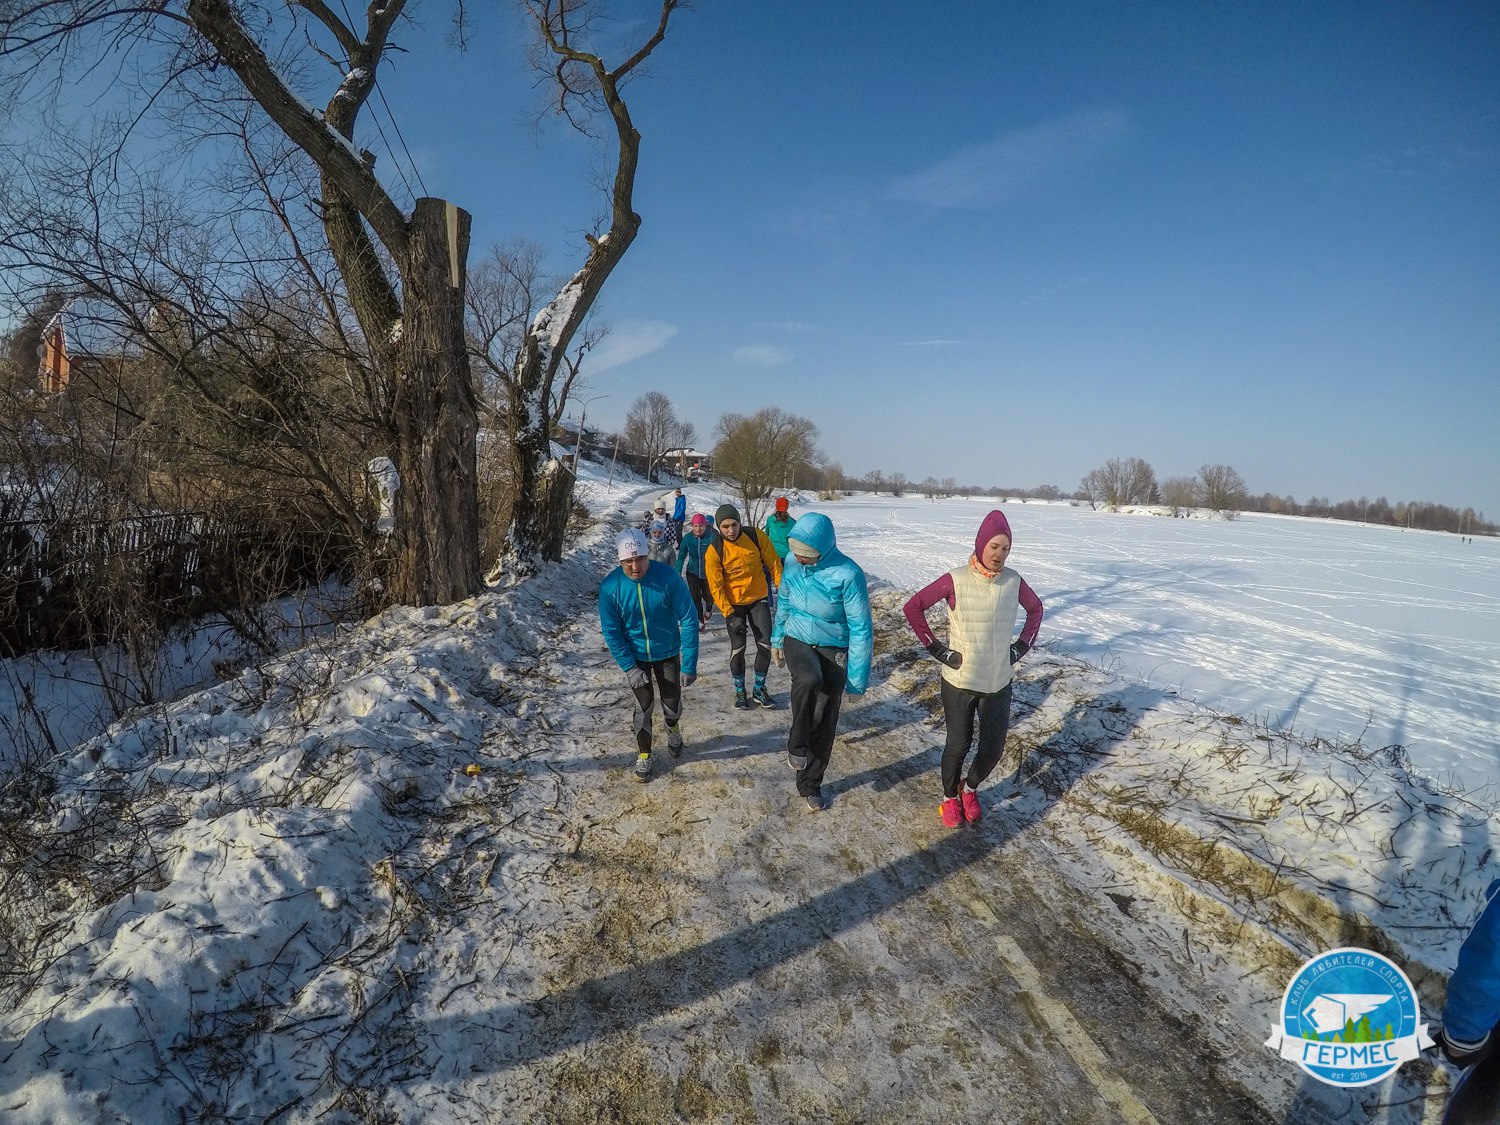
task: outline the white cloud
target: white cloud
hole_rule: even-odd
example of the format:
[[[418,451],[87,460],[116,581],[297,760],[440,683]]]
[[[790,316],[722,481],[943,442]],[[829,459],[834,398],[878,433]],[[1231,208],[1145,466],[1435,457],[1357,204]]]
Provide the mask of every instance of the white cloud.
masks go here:
[[[898,342],[898,346],[938,349],[959,344],[972,343],[972,341],[957,339],[938,338],[934,339]]]
[[[1028,183],[1058,171],[1076,168],[1115,147],[1128,132],[1128,119],[1121,110],[1109,109],[1065,116],[1024,129],[1007,132],[990,141],[966,147],[929,168],[898,179],[890,186],[889,195],[893,199],[936,207],[977,207],[996,203]]]
[[[658,351],[679,331],[676,325],[655,321],[614,321],[607,336],[590,354],[584,363],[588,374],[592,376]]]
[[[781,322],[771,322],[763,325],[763,327],[801,335],[810,335],[820,333],[826,330],[822,326],[812,323],[796,321],[783,321]]]
[[[785,365],[791,360],[792,354],[785,349],[772,345],[748,345],[737,348],[733,354],[733,360],[737,363],[755,366],[773,367]]]

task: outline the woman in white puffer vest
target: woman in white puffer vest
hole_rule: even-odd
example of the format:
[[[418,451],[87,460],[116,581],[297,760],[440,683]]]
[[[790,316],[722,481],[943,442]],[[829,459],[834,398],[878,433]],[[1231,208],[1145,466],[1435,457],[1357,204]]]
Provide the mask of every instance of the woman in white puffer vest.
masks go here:
[[[948,828],[979,820],[983,812],[976,791],[1001,759],[1010,719],[1012,667],[1034,644],[1043,616],[1042,602],[1018,573],[1005,566],[1013,541],[1009,524],[1003,512],[994,509],[983,519],[968,563],[947,573],[911,597],[904,607],[906,618],[924,647],[943,664],[941,691],[947,734],[941,769],[944,799],[939,808],[942,821]],[[944,600],[948,604],[949,643],[939,641],[926,620],[926,611]],[[964,761],[975,738],[976,719],[978,728],[976,752],[960,790]],[[1027,616],[1019,638],[1012,641],[1018,610],[1024,608]]]

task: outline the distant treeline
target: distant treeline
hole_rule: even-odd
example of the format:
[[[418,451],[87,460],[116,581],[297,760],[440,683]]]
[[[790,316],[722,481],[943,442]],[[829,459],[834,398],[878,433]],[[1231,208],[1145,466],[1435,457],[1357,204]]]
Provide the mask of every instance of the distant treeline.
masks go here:
[[[1300,505],[1291,497],[1277,497],[1268,493],[1257,497],[1247,497],[1244,510],[1345,520],[1471,535],[1500,535],[1500,526],[1487,521],[1472,508],[1456,509],[1445,505],[1422,501],[1404,501],[1393,505],[1385,498],[1335,501],[1315,496]]]
[[[1486,520],[1483,514],[1470,507],[1462,509],[1425,501],[1404,501],[1393,504],[1386,498],[1334,501],[1316,496],[1300,504],[1292,497],[1266,493],[1258,496],[1244,495],[1237,509],[1243,511],[1325,518],[1471,535],[1500,536],[1500,526]],[[1054,485],[1015,488],[960,485],[950,479],[914,482],[897,473],[889,477],[874,471],[862,478],[845,478],[844,488],[900,495],[907,492],[928,496],[987,496],[1019,499],[1089,501],[1086,490],[1067,492]],[[1165,503],[1159,495],[1145,503]]]
[[[1086,475],[1074,492],[1050,484],[1031,487],[985,487],[961,484],[952,477],[911,480],[902,473],[873,469],[858,477],[845,472],[842,466],[814,452],[770,472],[772,487],[822,492],[862,491],[900,496],[909,492],[927,497],[967,496],[1083,502],[1095,507],[1162,506],[1180,515],[1193,508],[1208,508],[1230,518],[1237,512],[1257,512],[1324,518],[1470,535],[1500,536],[1500,528],[1471,507],[1461,509],[1426,501],[1389,502],[1385,497],[1337,501],[1315,496],[1300,504],[1292,496],[1252,495],[1238,472],[1228,465],[1205,464],[1196,475],[1158,479],[1150,464],[1139,458],[1112,458]],[[616,435],[589,430],[582,438],[582,453],[609,465],[642,473],[662,464],[660,450],[673,444],[663,439],[651,450],[642,450],[649,442],[634,431]],[[656,393],[654,407],[665,419],[657,430],[677,425],[669,400]],[[714,471],[725,470],[720,455],[729,451],[721,438],[711,454]],[[719,428],[721,435],[734,429],[727,422],[745,422],[742,417],[726,415]],[[683,432],[672,431],[672,437],[692,443],[690,426]],[[578,443],[576,433],[558,432],[558,441]],[[643,396],[632,410],[642,410],[649,396]],[[770,438],[761,444],[770,449]]]

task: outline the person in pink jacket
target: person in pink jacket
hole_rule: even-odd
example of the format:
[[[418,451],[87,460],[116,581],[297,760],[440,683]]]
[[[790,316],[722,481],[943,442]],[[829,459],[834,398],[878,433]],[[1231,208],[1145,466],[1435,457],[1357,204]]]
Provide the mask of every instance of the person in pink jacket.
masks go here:
[[[976,792],[1001,759],[1010,719],[1013,666],[1035,643],[1043,615],[1042,602],[1018,573],[1005,565],[1014,542],[1008,520],[999,509],[983,517],[968,563],[943,575],[908,599],[903,612],[919,640],[942,665],[941,695],[947,734],[941,769],[944,798],[940,806],[940,819],[948,828],[979,820],[983,812]],[[948,605],[948,644],[938,639],[926,620],[926,612],[941,601]],[[975,737],[977,720],[977,749],[960,789],[964,763]],[[1026,619],[1018,639],[1012,640],[1019,609],[1025,609]]]

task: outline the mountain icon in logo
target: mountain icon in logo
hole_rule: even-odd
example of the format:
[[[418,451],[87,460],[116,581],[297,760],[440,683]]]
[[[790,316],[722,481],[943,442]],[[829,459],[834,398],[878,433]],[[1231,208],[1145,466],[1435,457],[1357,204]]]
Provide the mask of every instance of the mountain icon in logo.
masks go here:
[[[1302,1016],[1308,1020],[1318,1034],[1326,1034],[1343,1029],[1347,1024],[1376,1009],[1393,998],[1391,994],[1331,993],[1319,995],[1302,1009]]]

